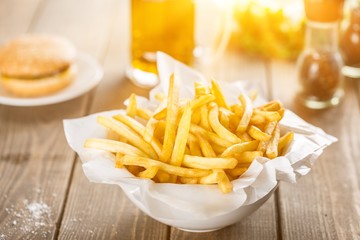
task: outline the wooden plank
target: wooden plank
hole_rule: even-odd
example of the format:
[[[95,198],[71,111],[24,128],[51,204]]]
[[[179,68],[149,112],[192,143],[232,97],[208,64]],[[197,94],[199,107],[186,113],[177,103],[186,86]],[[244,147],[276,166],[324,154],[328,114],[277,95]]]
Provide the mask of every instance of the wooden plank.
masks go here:
[[[86,112],[89,96],[85,95],[72,101],[44,107],[22,108],[0,106],[0,134],[3,139],[0,143],[0,238],[5,239],[51,239],[56,237],[62,215],[74,163],[75,155],[68,146],[63,133],[62,119],[78,117]],[[108,36],[106,30],[97,24],[104,24],[104,18],[109,25],[112,16],[107,14],[113,7],[113,2],[105,1],[69,1],[62,1],[48,1],[41,9],[41,15],[36,16],[37,21],[29,31],[55,33],[69,37],[79,49],[95,56],[100,56],[102,49],[106,49]],[[14,28],[23,29],[21,21],[14,23]],[[97,37],[85,39],[83,34],[90,33]],[[17,7],[22,8],[21,2]],[[83,11],[85,5],[87,10]],[[63,26],[73,26],[68,28]]]
[[[30,0],[26,1],[18,0],[2,0],[0,3],[0,43],[10,39],[17,36],[17,35],[22,34],[28,31],[30,25],[35,17],[35,14],[41,7],[42,0]]]
[[[148,217],[133,205],[118,186],[91,183],[85,178],[79,159],[74,170],[74,175],[70,190],[59,237],[61,239],[75,239],[79,238],[90,239],[167,239],[169,230],[167,226],[156,221]],[[125,68],[128,61],[129,17],[129,9],[128,2],[124,1],[117,1],[112,10],[114,24],[109,47],[107,53],[104,65],[105,76],[102,84],[98,87],[94,96],[94,100],[91,108],[91,112],[95,112],[108,110],[123,107],[123,102],[132,91],[139,95],[146,95],[148,91],[140,89],[131,84],[124,76]]]
[[[345,85],[346,95],[341,105],[336,108],[321,111],[309,110],[299,105],[293,98],[298,88],[296,81],[296,70],[294,64],[275,62],[272,65],[274,95],[307,121],[322,128],[327,132],[337,137],[339,141],[325,151],[313,168],[312,172],[295,184],[289,184],[285,183],[280,186],[279,197],[280,216],[282,235],[282,239],[356,239],[360,237],[360,222],[359,203],[360,195],[359,186],[360,180],[359,176],[360,166],[358,162],[360,139],[360,131],[358,127],[360,116],[358,101],[359,92],[355,90],[359,83],[347,81]]]

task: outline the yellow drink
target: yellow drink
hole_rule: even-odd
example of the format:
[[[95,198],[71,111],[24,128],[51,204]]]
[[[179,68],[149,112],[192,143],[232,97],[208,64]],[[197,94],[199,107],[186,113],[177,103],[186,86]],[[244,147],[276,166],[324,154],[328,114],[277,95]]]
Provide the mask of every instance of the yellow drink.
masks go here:
[[[131,49],[132,61],[131,59],[132,68],[144,72],[156,74],[156,59],[155,57],[156,51],[162,51],[170,55],[180,61],[186,64],[191,64],[193,59],[193,51],[195,46],[194,39],[194,23],[195,13],[194,0],[132,0],[131,5],[132,34]],[[133,75],[134,81],[141,85],[148,86],[155,85],[145,79],[141,80],[136,79],[139,77]]]

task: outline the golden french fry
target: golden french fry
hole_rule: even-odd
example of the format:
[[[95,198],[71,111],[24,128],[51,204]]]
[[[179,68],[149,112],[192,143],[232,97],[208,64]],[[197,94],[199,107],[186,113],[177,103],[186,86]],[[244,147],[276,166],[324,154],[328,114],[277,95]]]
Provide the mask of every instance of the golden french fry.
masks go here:
[[[228,157],[232,157],[243,152],[248,151],[252,151],[256,150],[259,143],[259,141],[255,140],[254,141],[244,142],[236,144],[233,145],[227,148],[220,156],[225,158]]]
[[[128,116],[135,117],[137,112],[137,107],[136,96],[135,94],[131,94],[128,100],[129,100],[128,105],[126,111],[126,113]]]
[[[139,173],[138,174],[137,176],[141,178],[147,178],[151,179],[151,178],[155,177],[155,176],[157,173],[159,169],[160,168],[156,167],[152,166],[154,167],[150,167],[143,171]]]
[[[233,178],[237,178],[243,174],[248,168],[249,167],[237,167],[233,169],[229,169],[225,171],[230,174]]]
[[[199,125],[201,120],[201,115],[200,111],[196,111],[194,112],[193,112],[191,120],[191,122],[197,125]]]
[[[216,154],[217,155],[221,155],[226,149],[226,147],[220,146],[216,144],[212,144],[211,146]]]
[[[115,162],[115,168],[122,168],[123,166],[122,162],[121,161],[121,160],[124,155],[125,154],[123,154],[119,152],[116,153]]]
[[[120,153],[124,155],[129,155],[146,157],[148,155],[144,153],[144,152],[138,149],[138,148],[126,143],[121,142],[107,139],[103,139],[91,138],[92,139],[87,139],[84,144],[85,149],[86,148],[93,148],[101,150],[103,150],[115,153]]]
[[[159,169],[173,175],[184,177],[202,177],[207,175],[211,173],[211,171],[210,170],[198,169],[187,168],[175,166],[159,161],[148,158],[142,157],[138,157],[127,155],[125,155],[122,159],[123,166],[124,165],[134,165],[141,166],[146,168],[151,167],[159,167]]]
[[[257,140],[263,141],[267,141],[270,140],[271,137],[272,136],[263,132],[258,128],[253,125],[251,125],[248,131],[249,135],[253,138]]]
[[[265,131],[264,132],[269,135],[271,135],[275,129],[277,125],[277,122],[275,121],[271,121],[273,122],[268,122],[265,128]],[[259,145],[257,149],[258,151],[262,151],[264,154],[266,150],[266,148],[270,140],[267,141],[260,141]]]
[[[216,98],[215,100],[218,105],[218,106],[223,107],[227,109],[229,109],[229,107],[227,103],[226,104],[226,100],[218,83],[214,80],[212,80],[211,83],[211,92],[215,97]]]
[[[257,108],[265,111],[277,111],[281,109],[282,108],[282,104],[278,101],[273,101],[269,102]]]
[[[143,119],[147,120],[151,119],[150,118],[153,114],[150,110],[138,107],[136,113],[137,116]]]
[[[167,112],[167,102],[165,101],[163,101],[157,108],[154,113],[152,117],[153,118],[157,120],[161,120],[166,118]]]
[[[137,133],[137,134],[142,135],[145,129],[145,127],[140,123],[133,118],[129,116],[121,114],[116,114],[118,115],[113,116],[113,118],[123,123],[129,127]]]
[[[144,171],[144,168],[139,166],[131,165],[127,166],[125,166],[128,170],[128,171],[134,175],[135,176],[136,176],[140,173],[138,172]],[[122,157],[121,161],[123,159]]]
[[[274,130],[271,138],[267,146],[266,151],[266,156],[271,159],[276,158],[278,155],[278,144],[280,136],[280,131],[279,124],[277,124],[275,130]]]
[[[213,149],[211,145],[207,140],[207,139],[201,136],[201,134],[198,134],[197,137],[199,141],[200,148],[203,155],[203,156],[207,157],[211,157],[212,158],[216,157],[216,154]]]
[[[197,184],[199,179],[200,178],[190,177],[179,177],[180,182],[184,184]]]
[[[205,137],[211,142],[220,146],[227,147],[232,146],[230,145],[234,144],[227,140],[222,138],[216,134],[212,132],[208,131],[197,125],[191,123],[190,132],[196,135],[197,134],[203,134],[201,135]]]
[[[190,104],[187,104],[180,120],[175,141],[174,148],[172,152],[170,163],[172,165],[177,166],[181,166],[181,164],[183,160],[186,148],[186,145],[189,133],[191,122],[191,117],[192,113]],[[176,176],[170,176],[170,181],[172,182],[176,182]],[[190,150],[187,151],[190,152]]]
[[[202,154],[199,143],[196,137],[191,134],[189,134],[188,143],[190,151],[190,154],[194,156],[202,156]]]
[[[177,126],[178,107],[179,97],[179,91],[176,85],[175,79],[174,78],[174,74],[172,74],[170,78],[169,85],[169,92],[167,100],[167,107],[166,124],[165,128],[164,141],[162,151],[160,156],[160,160],[164,162],[168,162],[170,160],[175,142]]]
[[[156,176],[160,183],[168,183],[170,180],[170,174],[168,174],[168,173],[161,170],[158,170],[157,174],[156,175]]]
[[[112,118],[105,117],[101,116],[97,117],[97,122],[102,125],[108,128],[109,128],[117,133],[121,136],[127,138],[129,142],[130,143],[141,150],[145,153],[146,153],[149,157],[157,159],[157,155],[156,153],[150,144],[145,141],[136,133],[131,129],[129,128],[124,124]]]
[[[218,183],[224,178],[225,174],[226,173],[222,170],[218,169],[213,169],[213,172],[207,176],[206,176],[199,178],[199,183],[202,184],[214,184]]]
[[[160,102],[164,102],[162,101],[166,100],[166,95],[162,93],[156,93],[154,97],[156,97],[154,98]]]
[[[281,119],[281,115],[276,111],[266,111],[258,110],[254,110],[253,114],[258,115],[264,116],[267,121],[279,121]]]
[[[206,130],[211,130],[211,129],[208,119],[208,109],[207,105],[203,105],[202,107],[201,105],[200,112],[200,126],[204,128]]]
[[[198,96],[205,95],[210,93],[210,91],[209,87],[201,83],[197,82],[195,82],[195,95]]]
[[[232,192],[233,188],[233,186],[229,179],[229,178],[225,173],[224,176],[222,180],[218,183],[218,185],[220,189],[223,193],[227,193]]]
[[[252,103],[250,98],[243,94],[242,93],[239,97],[239,99],[242,105],[244,110],[242,116],[242,117],[236,130],[239,133],[244,133],[248,127],[253,111]]]
[[[261,157],[263,156],[263,152],[259,151],[246,151],[235,155],[236,159],[240,162],[238,163],[250,163],[257,157]]]
[[[190,104],[188,104],[185,109],[181,118],[177,132],[173,151],[171,157],[170,164],[176,166],[181,166],[181,164],[183,160],[185,152],[186,144],[188,138],[191,122],[191,113],[192,113]]]
[[[213,130],[220,138],[225,139],[233,143],[238,143],[242,141],[235,135],[235,134],[231,132],[223,126],[222,125],[219,121],[218,107],[215,103],[214,105],[212,105],[210,110],[209,113],[209,121],[210,125]]]
[[[113,140],[118,141],[125,140],[126,142],[126,139],[122,139],[117,133],[109,129],[107,132],[107,136],[106,138],[110,140]]]
[[[284,154],[284,149],[285,151],[291,142],[294,136],[294,132],[290,131],[292,132],[288,132],[279,139],[278,150],[279,153]]]
[[[227,110],[223,108],[219,108],[219,120],[222,125],[231,132],[230,127],[230,115],[225,111],[223,110]]]
[[[196,109],[205,105],[215,100],[215,96],[211,94],[206,94],[208,95],[203,95],[198,97],[191,101],[190,102],[192,111],[196,110]]]
[[[233,158],[216,158],[202,157],[187,155],[185,155],[184,158],[183,162],[183,166],[188,167],[199,169],[229,169],[233,168],[237,165],[238,161],[237,159]]]

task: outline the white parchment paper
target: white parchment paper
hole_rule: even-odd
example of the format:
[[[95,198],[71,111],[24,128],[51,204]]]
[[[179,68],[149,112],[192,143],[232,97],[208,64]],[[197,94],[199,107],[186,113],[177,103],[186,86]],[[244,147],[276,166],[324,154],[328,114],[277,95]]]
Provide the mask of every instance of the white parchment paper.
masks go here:
[[[294,131],[294,138],[285,155],[272,160],[262,157],[255,160],[241,178],[233,181],[234,191],[228,194],[221,193],[217,186],[168,184],[159,184],[152,181],[135,177],[125,169],[118,169],[114,167],[114,156],[104,151],[92,149],[86,149],[82,146],[87,138],[106,138],[106,129],[95,122],[98,115],[109,116],[125,112],[121,110],[114,110],[91,115],[78,119],[64,120],[64,127],[66,138],[71,148],[76,151],[83,163],[83,170],[88,179],[93,182],[119,185],[130,199],[143,211],[154,218],[171,220],[204,219],[228,213],[244,205],[251,204],[262,198],[274,188],[279,181],[295,182],[299,177],[308,173],[314,162],[320,155],[326,147],[337,140],[320,129],[307,123],[299,117],[290,111],[286,110],[284,117],[281,121],[281,131]],[[207,82],[204,76],[163,53],[157,53],[158,67],[161,83],[151,91],[149,100],[141,97],[137,99],[139,104],[153,110],[157,105],[153,95],[158,92],[166,93],[168,88],[168,79],[173,72],[182,80],[180,96],[192,98],[193,94],[194,81]],[[232,83],[219,82],[229,103],[234,103],[240,93],[248,91],[249,83],[239,81]],[[260,96],[255,105],[263,101]]]

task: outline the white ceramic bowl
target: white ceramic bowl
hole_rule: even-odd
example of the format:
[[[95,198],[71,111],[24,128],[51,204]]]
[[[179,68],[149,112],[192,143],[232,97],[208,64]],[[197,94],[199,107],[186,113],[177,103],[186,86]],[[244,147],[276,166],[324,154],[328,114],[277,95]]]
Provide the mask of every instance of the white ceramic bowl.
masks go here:
[[[271,191],[262,198],[253,203],[248,205],[244,205],[228,213],[222,215],[218,215],[213,217],[204,219],[205,218],[197,219],[191,218],[190,216],[185,220],[173,218],[174,219],[168,219],[155,217],[144,208],[143,204],[133,197],[135,195],[127,194],[128,198],[140,209],[146,214],[158,221],[170,226],[175,227],[181,230],[191,232],[209,232],[218,230],[236,223],[254,212],[259,208],[270,198],[273,193],[277,188],[279,184],[279,182]],[[161,207],[161,204],[165,205],[164,203],[159,201],[158,203]],[[123,191],[126,193],[128,191]]]

